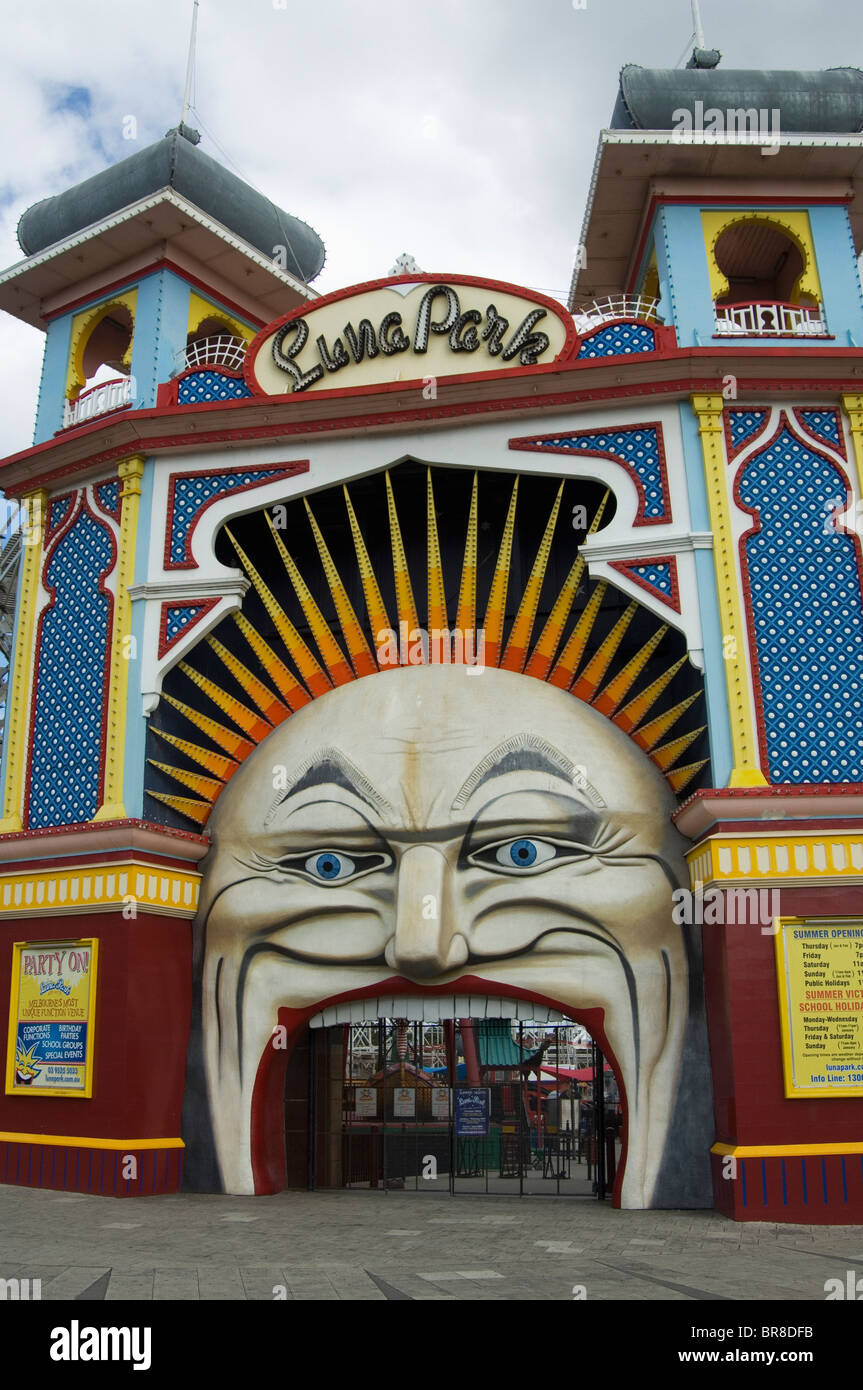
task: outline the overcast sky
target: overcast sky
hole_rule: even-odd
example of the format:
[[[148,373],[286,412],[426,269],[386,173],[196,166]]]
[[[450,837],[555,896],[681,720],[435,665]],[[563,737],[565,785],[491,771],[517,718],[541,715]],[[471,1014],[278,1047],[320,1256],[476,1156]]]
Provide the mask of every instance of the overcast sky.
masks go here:
[[[318,230],[327,247],[327,265],[314,285],[323,292],[388,273],[397,254],[408,250],[424,270],[484,275],[566,296],[600,127],[609,122],[622,63],[673,68],[686,58],[693,24],[688,0],[336,0],[201,0],[193,120],[203,134],[202,148]],[[75,0],[4,0],[0,100],[4,136],[0,185],[0,266],[21,259],[14,231],[22,210],[161,138],[180,116],[192,0]],[[859,0],[701,0],[706,42],[722,50],[724,67],[823,68],[863,62]],[[0,457],[31,444],[44,335],[0,314]],[[124,117],[137,120],[137,141],[123,139]]]

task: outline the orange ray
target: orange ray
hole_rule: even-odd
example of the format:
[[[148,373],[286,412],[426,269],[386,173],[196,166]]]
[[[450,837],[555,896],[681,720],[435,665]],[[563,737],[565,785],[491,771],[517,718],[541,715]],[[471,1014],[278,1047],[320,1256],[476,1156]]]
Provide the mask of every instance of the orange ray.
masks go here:
[[[241,610],[235,610],[232,616],[269,677],[276,686],[291,710],[295,710],[310,702],[311,696],[279,658]]]
[[[664,735],[677,721],[686,710],[698,699],[702,692],[699,690],[669,710],[665,712],[648,723],[642,724],[637,731],[630,734],[634,741],[645,751],[650,752],[657,746]]]
[[[406,559],[389,471],[385,474],[394,576],[400,632],[402,623],[407,625],[407,642],[412,642],[410,634],[419,630],[419,622]],[[406,652],[402,657],[403,665],[407,658]],[[401,646],[406,647],[406,642],[402,641]]]
[[[685,654],[667,671],[653,682],[612,716],[614,722],[628,734],[634,730],[688,659]]]
[[[202,802],[191,799],[148,790],[148,795],[170,807],[199,826],[203,826],[207,821],[212,810],[212,804],[208,802]]]
[[[569,689],[589,639],[607,588],[607,581],[599,580],[594,589],[548,679],[548,683],[565,689]]]
[[[195,684],[244,731],[254,744],[258,743],[270,732],[272,727],[268,721],[261,718],[235,698],[224,691],[213,681],[197,672],[185,662],[179,662],[178,667]]]
[[[501,663],[501,668],[522,672],[530,644],[537,609],[546,571],[565,482],[561,482],[513,625]]]
[[[476,621],[476,581],[478,514],[478,476],[475,471],[473,479],[471,499],[457,609],[456,626],[462,635],[463,642],[464,635],[475,631]]]
[[[339,621],[350,659],[357,677],[375,673],[378,668],[348,595],[307,499],[303,498],[304,504]]]
[[[354,675],[298,568],[285,546],[269,512],[264,513],[282,560],[318,648],[334,685],[338,686],[354,679]]]
[[[365,598],[372,639],[376,648],[386,643],[388,633],[393,631],[390,621],[353,507],[347,487],[342,485]]]
[[[208,736],[215,744],[229,754],[241,761],[254,749],[255,744],[240,735],[235,731],[224,726],[200,712],[163,691],[162,698],[172,705],[193,725]]]
[[[218,777],[223,781],[227,781],[240,765],[235,759],[212,752],[188,741],[177,737],[153,725],[152,727],[154,734]]]
[[[212,778],[177,767],[159,762],[148,758],[150,765],[157,768],[162,772],[187,786],[213,804],[224,784],[221,779]]]
[[[579,554],[574,562],[549,615],[539,639],[525,669],[525,674],[545,680],[560,641],[562,634],[577,594],[586,565],[584,558]],[[598,528],[610,495],[607,489],[598,507],[587,534],[594,534]]]
[[[652,761],[663,771],[667,771],[682,753],[703,733],[706,726],[702,726],[652,751],[649,755]]]
[[[662,625],[611,681],[594,698],[591,703],[601,713],[610,717],[629,692],[649,659],[669,630],[667,625]]]
[[[227,525],[225,529],[239,557],[242,564],[292,659],[295,663],[304,682],[314,697],[320,695],[332,688],[332,684],[301,636],[232,534]]]
[[[207,636],[206,641],[217,655],[244,691],[251,699],[270,724],[274,725],[283,721],[289,714],[289,708],[262,682],[222,643],[214,636]]]
[[[427,468],[427,609],[427,624],[430,636],[435,631],[441,632],[448,631],[447,611],[433,490],[431,468]],[[440,650],[444,643],[432,641],[430,658],[433,662],[436,655],[440,656]]]
[[[706,765],[709,760],[706,759],[689,765],[666,772],[665,776],[675,794],[680,794]]]
[[[637,603],[631,602],[585,667],[572,688],[572,692],[576,697],[589,702],[599,687],[630,624],[638,609]]]
[[[519,475],[516,475],[497,559],[484,622],[484,665],[494,667],[499,664],[502,642],[514,531]]]

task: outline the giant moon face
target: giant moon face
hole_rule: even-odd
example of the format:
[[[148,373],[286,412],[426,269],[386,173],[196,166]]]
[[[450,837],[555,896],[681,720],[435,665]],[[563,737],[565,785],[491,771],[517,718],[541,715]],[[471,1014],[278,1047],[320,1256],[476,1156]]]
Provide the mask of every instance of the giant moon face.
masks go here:
[[[259,1062],[272,1036],[279,1006],[305,1008],[401,977],[424,986],[454,986],[464,974],[487,980],[492,994],[516,988],[575,1011],[599,1007],[628,1101],[628,1150],[621,1205],[650,1206],[670,1135],[691,1006],[691,951],[672,915],[672,888],[687,883],[682,841],[670,823],[674,801],[662,775],[623,733],[597,712],[559,689],[509,671],[432,665],[394,670],[335,689],[293,715],[257,748],[230,782],[213,811],[197,927],[200,980],[200,1047],[215,1153],[226,1192],[254,1193],[250,1147],[251,1100]]]

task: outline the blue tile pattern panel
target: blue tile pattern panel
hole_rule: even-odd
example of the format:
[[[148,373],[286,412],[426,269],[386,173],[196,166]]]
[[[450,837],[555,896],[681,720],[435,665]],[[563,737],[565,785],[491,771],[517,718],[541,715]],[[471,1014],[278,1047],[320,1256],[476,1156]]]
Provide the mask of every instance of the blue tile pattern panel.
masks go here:
[[[651,352],[655,351],[655,335],[653,330],[645,325],[637,323],[620,323],[604,326],[582,342],[577,355],[578,359],[606,357]]]
[[[738,484],[740,499],[760,517],[760,530],[748,536],[744,543],[763,709],[764,735],[771,783],[863,781],[863,606],[854,537],[825,528],[829,501],[846,495],[846,484],[837,468],[783,427],[777,437],[746,464]]]
[[[672,598],[673,586],[671,567],[668,563],[640,565],[631,564],[627,566],[629,572],[637,576],[645,583],[649,585],[667,597]]]
[[[732,446],[735,451],[739,450],[745,443],[756,435],[765,427],[769,412],[765,410],[748,410],[740,409],[728,411],[729,434]]]
[[[636,524],[663,522],[672,520],[667,500],[667,487],[663,447],[659,425],[643,425],[615,431],[579,433],[568,436],[550,436],[510,441],[511,448],[547,449],[556,452],[579,451],[607,456],[623,464],[632,477],[639,492],[639,506]]]
[[[797,412],[798,417],[808,432],[835,448],[844,452],[838,410],[802,410]]]
[[[183,377],[178,384],[178,404],[199,404],[251,397],[253,393],[243,379],[212,370],[203,370]]]
[[[165,638],[167,643],[171,643],[189,624],[197,620],[206,604],[201,603],[196,604],[185,604],[181,606],[168,606],[166,610],[165,625]]]
[[[172,492],[169,519],[170,532],[169,559],[172,565],[188,565],[192,564],[190,546],[191,533],[201,510],[220,496],[285,474],[285,465],[272,468],[260,468],[244,471],[178,475],[172,478]]]
[[[50,500],[48,508],[48,517],[47,530],[49,535],[58,530],[67,517],[74,498],[73,493]]]
[[[97,486],[95,490],[100,506],[118,520],[120,515],[120,495],[119,490],[120,486],[119,479],[115,479]]]
[[[98,588],[114,564],[114,548],[108,527],[100,525],[89,512],[83,510],[58,544],[46,567],[44,579],[54,601],[43,617],[38,657],[28,823],[32,829],[79,823],[91,820],[98,808],[102,736],[111,599]]]

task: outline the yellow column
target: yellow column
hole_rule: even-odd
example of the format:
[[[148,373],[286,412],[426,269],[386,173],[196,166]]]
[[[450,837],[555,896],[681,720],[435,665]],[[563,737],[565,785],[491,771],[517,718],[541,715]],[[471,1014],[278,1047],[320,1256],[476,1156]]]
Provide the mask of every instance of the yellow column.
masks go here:
[[[19,602],[16,634],[5,720],[7,752],[2,818],[0,822],[0,835],[22,830],[23,785],[31,712],[27,707],[32,684],[32,671],[37,607],[43,552],[44,522],[47,494],[43,489],[26,494],[22,501],[22,548],[20,565]]]
[[[734,766],[729,781],[729,787],[767,785],[759,764],[758,750],[751,712],[750,685],[745,653],[745,632],[739,596],[734,556],[734,546],[726,481],[726,462],[722,424],[723,397],[719,394],[691,396],[691,403],[698,419],[705,472],[720,616]]]
[[[844,394],[841,398],[842,405],[848,418],[853,441],[859,490],[858,495],[863,498],[863,394]]]
[[[123,800],[123,788],[127,695],[131,633],[131,602],[127,588],[133,581],[141,482],[145,460],[140,456],[133,456],[119,464],[118,474],[122,484],[121,497],[122,502],[109,688],[103,802],[93,819],[99,821],[122,819],[126,816]]]

